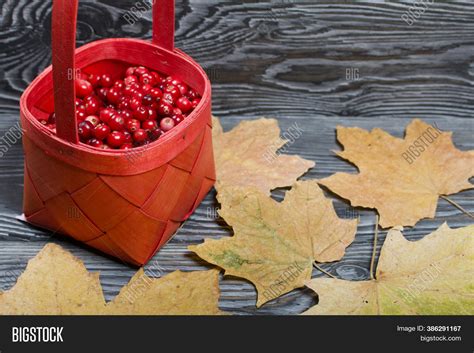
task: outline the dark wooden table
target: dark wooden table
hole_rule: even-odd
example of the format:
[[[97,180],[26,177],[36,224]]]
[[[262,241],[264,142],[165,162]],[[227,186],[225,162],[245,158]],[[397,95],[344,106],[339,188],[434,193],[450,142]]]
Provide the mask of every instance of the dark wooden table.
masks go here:
[[[177,3],[177,46],[191,55],[206,69],[213,83],[214,114],[220,117],[225,128],[229,129],[241,120],[265,116],[277,118],[283,130],[296,122],[305,130],[302,136],[288,148],[288,153],[296,153],[316,162],[316,167],[303,178],[321,178],[338,171],[356,171],[352,166],[337,158],[331,151],[339,148],[335,140],[336,124],[366,128],[380,127],[397,136],[402,136],[405,127],[412,118],[418,117],[454,133],[454,143],[462,150],[474,149],[474,124],[473,120],[474,88],[474,4],[467,2],[434,3],[410,25],[402,19],[413,2],[376,4],[351,2],[281,1],[268,2],[208,1],[191,0]],[[17,219],[22,212],[23,157],[21,143],[17,141],[0,160],[0,282],[3,290],[10,288],[29,260],[49,241],[59,243],[83,260],[90,271],[100,271],[106,299],[111,300],[137,270],[92,251],[76,243],[50,236],[48,232],[26,225]],[[0,1],[0,137],[19,121],[19,96],[30,81],[51,62],[50,43],[51,1],[38,0]],[[215,238],[232,235],[215,213],[215,193],[211,192],[199,208],[174,238],[154,257],[162,272],[202,270],[209,267],[186,249],[189,244],[201,243],[206,236]],[[136,3],[132,0],[102,0],[98,1],[81,1],[78,31],[79,44],[107,37],[150,37],[149,13],[132,26],[122,16]],[[255,309],[256,293],[251,283],[235,278],[221,279],[221,309],[237,314],[298,314],[318,301],[309,289],[296,290],[264,306],[259,310]],[[344,218],[359,214],[361,220],[356,238],[342,261],[324,266],[326,270],[343,279],[368,279],[375,213],[369,210],[354,210],[341,200],[334,199],[338,214]],[[470,219],[445,201],[440,199],[435,220],[422,220],[406,233],[409,239],[415,240],[432,231],[445,221],[452,227],[468,226]],[[452,196],[453,200],[474,213],[474,190]],[[276,191],[274,196],[281,200],[285,191]]]

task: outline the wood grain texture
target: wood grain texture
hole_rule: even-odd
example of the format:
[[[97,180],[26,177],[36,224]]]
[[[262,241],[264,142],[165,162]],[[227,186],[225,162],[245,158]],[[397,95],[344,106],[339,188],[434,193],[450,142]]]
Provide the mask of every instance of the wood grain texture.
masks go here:
[[[472,118],[474,98],[474,4],[467,2],[433,3],[411,27],[401,19],[412,3],[384,3],[297,1],[252,2],[177,0],[176,45],[192,56],[205,68],[213,83],[213,113],[221,117],[224,128],[229,129],[243,119],[252,119],[263,115],[277,118],[283,131],[296,122],[305,132],[287,148],[287,153],[296,153],[316,162],[316,167],[303,178],[321,178],[338,171],[354,172],[355,168],[336,157],[331,151],[340,148],[335,140],[335,125],[357,126],[368,129],[380,127],[397,136],[402,136],[405,127],[412,118],[418,117],[454,133],[454,143],[462,150],[474,149],[474,122]],[[70,241],[58,238],[21,222],[16,218],[21,214],[23,167],[21,142],[0,140],[0,144],[8,148],[0,159],[0,283],[3,290],[11,287],[29,260],[49,241],[56,241],[82,259],[90,271],[101,271],[101,281],[108,301],[113,298],[136,270]],[[30,81],[51,62],[50,43],[51,2],[36,0],[0,0],[0,137],[17,123],[19,97]],[[204,269],[209,267],[185,249],[190,244],[198,244],[206,237],[218,238],[232,234],[215,214],[215,195],[212,191],[174,238],[159,252],[148,266],[152,272],[167,273],[177,269],[188,271]],[[78,44],[109,37],[151,37],[151,13],[146,13],[134,24],[128,24],[123,15],[134,6],[134,1],[118,0],[81,1],[79,11]],[[255,307],[256,294],[252,284],[235,278],[221,279],[221,309],[236,314],[298,314],[318,301],[308,289],[297,290],[265,305],[259,311]],[[340,278],[367,279],[371,253],[375,213],[369,210],[357,210],[361,220],[356,238],[343,260],[323,267]],[[469,218],[443,200],[439,200],[436,220],[424,220],[405,232],[410,240],[415,240],[432,231],[445,221],[453,228],[472,224]],[[467,210],[474,213],[474,190],[451,196]],[[343,217],[353,217],[355,212],[344,201],[335,198],[336,211]],[[284,190],[274,192],[275,198],[282,199]],[[386,232],[382,232],[379,250]]]

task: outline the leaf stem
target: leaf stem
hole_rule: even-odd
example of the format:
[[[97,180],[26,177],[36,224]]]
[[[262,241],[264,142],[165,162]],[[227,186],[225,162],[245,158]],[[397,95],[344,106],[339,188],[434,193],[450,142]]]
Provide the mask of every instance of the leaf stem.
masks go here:
[[[313,262],[313,266],[317,269],[325,274],[330,277],[334,279],[338,279],[337,278],[316,264],[316,262]]]
[[[474,215],[470,213],[457,203],[449,198],[443,195],[440,195],[440,197],[448,202],[460,210],[469,217],[474,219]]]
[[[379,216],[377,215],[376,214],[375,225],[374,237],[372,255],[370,265],[370,277],[373,281],[375,278],[375,268],[374,270],[376,251],[377,247],[378,231]]]

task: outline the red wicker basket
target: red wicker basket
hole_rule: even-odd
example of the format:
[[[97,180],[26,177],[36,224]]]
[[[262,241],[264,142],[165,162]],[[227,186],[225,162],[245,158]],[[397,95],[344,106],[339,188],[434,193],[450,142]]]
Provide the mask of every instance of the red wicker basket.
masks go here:
[[[21,122],[24,132],[23,143],[25,155],[24,196],[24,213],[28,222],[75,239],[129,263],[143,265],[170,239],[182,222],[188,218],[216,182],[211,133],[211,85],[203,69],[186,54],[174,48],[174,0],[155,0],[153,10],[153,42],[134,39],[110,39],[93,42],[76,50],[75,43],[78,0],[54,0],[52,24],[52,65],[34,80],[20,98]],[[172,74],[194,88],[202,97],[200,104],[183,122],[153,143],[127,151],[93,149],[78,142],[75,106],[74,74],[78,68],[86,73],[121,72],[129,65],[142,65],[167,74]],[[54,111],[56,115],[57,136],[39,122],[38,118],[49,116]]]

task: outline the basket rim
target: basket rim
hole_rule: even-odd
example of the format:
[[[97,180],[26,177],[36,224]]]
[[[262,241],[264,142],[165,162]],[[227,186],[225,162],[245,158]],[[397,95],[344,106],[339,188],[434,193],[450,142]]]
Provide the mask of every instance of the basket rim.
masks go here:
[[[76,57],[83,53],[101,46],[120,43],[136,44],[152,50],[158,50],[162,56],[174,56],[192,67],[200,74],[204,82],[204,87],[201,100],[197,107],[177,126],[164,134],[157,140],[146,145],[127,150],[104,150],[92,147],[82,143],[74,144],[60,138],[37,120],[30,108],[29,99],[34,92],[48,76],[52,76],[52,65],[49,66],[31,82],[20,97],[20,104],[21,120],[25,134],[49,153],[69,164],[77,165],[77,160],[71,161],[68,157],[79,151],[83,158],[91,157],[112,158],[116,163],[118,159],[125,158],[131,154],[142,155],[153,153],[159,154],[161,150],[170,144],[185,138],[191,126],[195,126],[200,131],[206,125],[210,125],[211,85],[206,73],[199,64],[187,54],[176,48],[172,51],[166,49],[146,40],[131,38],[109,38],[90,42],[76,49],[75,53]],[[158,167],[173,158],[168,158],[150,167],[144,166],[140,168],[136,166],[130,170],[124,170],[119,173],[110,173],[118,175],[130,175],[142,173]],[[191,137],[176,154],[177,155],[195,139]],[[91,169],[107,169],[98,167]],[[90,169],[80,166],[81,169]],[[120,60],[114,58],[110,60]],[[123,59],[124,63],[128,61]]]

